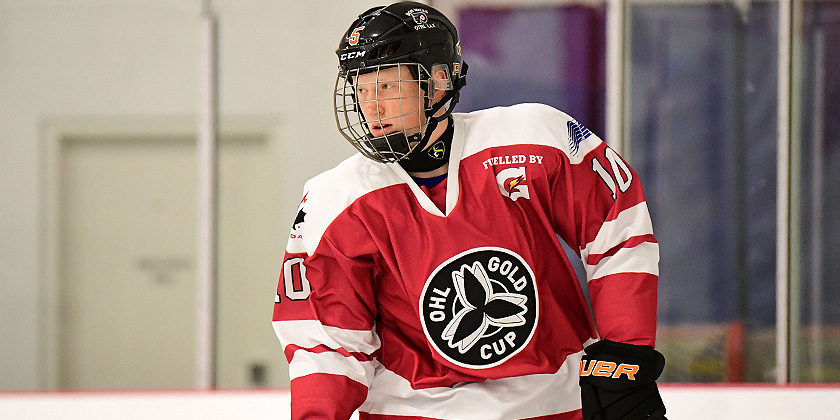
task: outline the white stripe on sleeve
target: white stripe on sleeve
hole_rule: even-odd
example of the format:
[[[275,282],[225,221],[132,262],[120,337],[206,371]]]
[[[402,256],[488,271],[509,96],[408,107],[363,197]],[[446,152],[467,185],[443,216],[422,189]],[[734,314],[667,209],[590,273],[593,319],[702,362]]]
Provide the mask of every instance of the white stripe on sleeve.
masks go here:
[[[652,234],[653,230],[646,201],[641,203],[620,212],[617,218],[613,220],[605,222],[601,227],[595,239],[586,245],[582,250],[582,257],[585,262],[590,254],[603,254],[632,237],[637,236]]]
[[[658,276],[659,272],[658,261],[659,263],[659,244],[650,242],[645,242],[636,245],[631,248],[625,248],[621,249],[613,255],[602,259],[595,265],[588,265],[584,259],[584,264],[587,274],[587,281],[613,274],[626,273],[649,273]]]
[[[342,348],[349,352],[371,354],[380,347],[380,340],[373,330],[351,330],[322,325],[318,320],[296,320],[292,321],[274,321],[273,325],[276,335],[283,346],[292,345],[307,348],[313,348],[321,344],[333,349]]]
[[[330,351],[317,353],[304,350],[297,350],[289,366],[289,378],[293,379],[315,373],[322,373],[340,375],[345,376],[364,385],[370,384],[375,371],[372,361],[367,361],[363,362],[353,358],[348,358],[339,353]]]

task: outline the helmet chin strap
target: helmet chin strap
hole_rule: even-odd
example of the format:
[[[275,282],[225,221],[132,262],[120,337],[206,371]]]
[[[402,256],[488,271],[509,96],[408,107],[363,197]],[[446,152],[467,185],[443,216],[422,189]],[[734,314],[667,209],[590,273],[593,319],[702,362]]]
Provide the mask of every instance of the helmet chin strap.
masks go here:
[[[449,124],[444,132],[427,148],[422,149],[418,146],[405,158],[398,162],[407,172],[416,173],[428,172],[442,167],[448,163],[450,154],[453,135],[453,126],[451,118]],[[428,136],[426,141],[428,144]]]
[[[405,158],[399,161],[400,165],[408,172],[428,172],[439,168],[448,163],[453,128],[451,121],[445,133],[432,146],[429,151],[425,149],[440,122],[448,119],[459,99],[461,87],[466,84],[462,77],[455,88],[446,92],[442,98],[429,109],[426,113],[429,119],[425,132],[420,141]],[[445,112],[439,116],[434,116],[439,110],[446,106]],[[464,63],[464,75],[466,72],[466,63]],[[443,154],[437,153],[442,150]],[[419,133],[412,136],[419,136]]]

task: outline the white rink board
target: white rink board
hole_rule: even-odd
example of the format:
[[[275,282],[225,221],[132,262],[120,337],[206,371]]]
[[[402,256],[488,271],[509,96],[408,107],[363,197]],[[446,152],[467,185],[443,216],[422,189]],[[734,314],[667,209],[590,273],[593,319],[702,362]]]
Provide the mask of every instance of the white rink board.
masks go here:
[[[288,391],[260,391],[174,391],[124,392],[113,391],[97,392],[22,392],[0,393],[0,420],[207,420],[289,420],[289,398]],[[747,386],[739,387],[725,385],[717,386],[660,385],[661,391],[667,408],[669,420],[836,420],[840,418],[834,406],[840,399],[840,386],[808,387]]]
[[[5,420],[150,420],[154,419],[161,420],[214,420],[229,419],[276,420],[289,418],[289,393],[282,391],[214,391],[128,391],[80,392],[70,391],[66,392],[28,392],[0,394],[0,419]]]
[[[665,403],[669,420],[754,420],[839,420],[840,416],[835,406],[840,399],[840,386],[835,385],[797,386],[786,387],[769,385],[739,386],[724,385],[716,386],[676,386],[661,385],[661,394]]]

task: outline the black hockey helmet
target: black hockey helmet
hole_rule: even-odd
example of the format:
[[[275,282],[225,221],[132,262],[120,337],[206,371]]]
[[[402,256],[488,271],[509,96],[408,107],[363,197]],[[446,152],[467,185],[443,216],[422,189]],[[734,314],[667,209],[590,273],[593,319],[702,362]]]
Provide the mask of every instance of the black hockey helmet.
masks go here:
[[[459,40],[456,28],[444,15],[432,7],[416,2],[404,1],[367,10],[354,21],[343,36],[336,52],[339,60],[339,74],[336,82],[335,97],[335,110],[338,127],[342,134],[365,156],[381,162],[395,162],[407,157],[414,150],[422,150],[438,123],[448,117],[458,100],[459,90],[465,83],[466,65],[461,58]],[[377,137],[372,135],[359,108],[353,85],[356,76],[394,66],[407,66],[424,94],[420,132],[407,136],[403,133],[393,133]],[[441,100],[434,104],[434,89],[447,91]],[[442,70],[447,75],[442,79],[433,76]],[[438,111],[445,106],[445,112],[437,116]]]
[[[460,78],[462,62],[458,35],[455,27],[445,16],[435,9],[417,2],[405,1],[386,6],[375,7],[361,14],[344,35],[337,51],[341,72],[384,64],[393,64],[409,62],[420,64],[429,71],[436,64],[446,64],[454,81]]]

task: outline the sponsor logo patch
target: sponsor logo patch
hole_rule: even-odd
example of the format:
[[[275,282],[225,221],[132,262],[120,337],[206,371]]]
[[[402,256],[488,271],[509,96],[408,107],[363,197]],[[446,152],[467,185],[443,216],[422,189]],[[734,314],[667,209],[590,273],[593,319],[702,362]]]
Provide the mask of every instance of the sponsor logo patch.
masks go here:
[[[427,280],[420,302],[421,319],[426,336],[437,352],[447,360],[459,366],[477,369],[488,368],[500,365],[521,351],[531,339],[537,323],[538,313],[538,299],[533,271],[519,255],[503,248],[487,247],[473,249],[462,253],[441,264]]]
[[[438,141],[432,145],[429,149],[427,153],[430,157],[438,160],[442,160],[445,156],[446,150],[446,143],[442,141]]]
[[[525,182],[527,179],[525,166],[505,169],[496,174],[496,180],[502,195],[509,198],[513,201],[515,201],[520,198],[530,199],[529,189]]]
[[[307,214],[304,210],[304,206],[307,201],[308,191],[302,198],[298,207],[298,212],[292,226],[292,231],[290,235],[290,239],[302,239],[303,235],[297,232],[300,227],[305,223],[305,219]]]
[[[296,230],[300,227],[298,226],[304,223],[306,214],[304,210],[301,208],[298,213],[293,224],[293,230]]]

